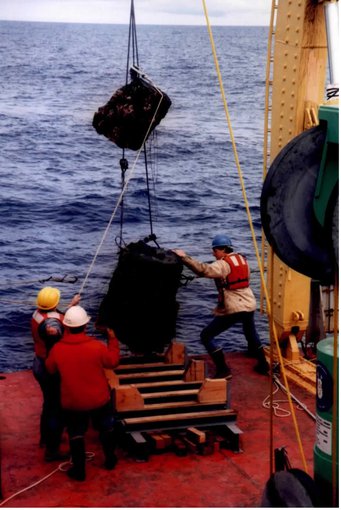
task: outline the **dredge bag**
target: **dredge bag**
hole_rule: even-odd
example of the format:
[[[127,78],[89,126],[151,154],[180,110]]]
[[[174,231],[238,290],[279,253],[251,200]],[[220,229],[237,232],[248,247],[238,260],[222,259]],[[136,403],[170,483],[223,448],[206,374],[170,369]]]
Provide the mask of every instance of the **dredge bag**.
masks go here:
[[[100,327],[104,326],[112,328],[120,342],[124,344],[134,353],[147,354],[163,352],[164,348],[171,342],[175,335],[178,306],[176,295],[179,286],[183,266],[179,259],[172,251],[148,246],[145,242],[141,241],[128,245],[120,251],[119,260],[109,285],[109,289],[100,306],[97,324]]]
[[[135,71],[131,70],[133,81],[117,90],[111,98],[104,106],[100,107],[94,115],[92,124],[98,134],[102,134],[121,148],[128,148],[134,150],[138,150],[147,139],[150,134],[166,114],[172,102],[167,95]]]

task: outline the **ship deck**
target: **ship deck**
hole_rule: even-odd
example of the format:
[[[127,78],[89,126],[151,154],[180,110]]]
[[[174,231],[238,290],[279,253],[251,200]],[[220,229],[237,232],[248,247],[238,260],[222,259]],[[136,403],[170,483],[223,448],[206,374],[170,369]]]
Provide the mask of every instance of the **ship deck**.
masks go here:
[[[119,461],[114,471],[106,471],[103,467],[103,458],[96,432],[91,429],[86,433],[86,449],[95,455],[87,464],[87,478],[85,482],[72,481],[66,476],[59,462],[47,463],[43,460],[44,452],[39,446],[39,420],[41,404],[40,390],[30,371],[2,374],[0,381],[1,443],[1,484],[4,507],[174,507],[259,507],[263,491],[270,474],[270,413],[262,404],[270,392],[270,378],[253,372],[254,360],[241,353],[229,353],[227,357],[233,370],[230,398],[231,406],[237,413],[237,425],[242,431],[240,443],[242,451],[238,454],[227,449],[217,448],[211,455],[199,455],[191,451],[184,457],[170,451],[151,455],[147,462],[138,462],[124,449],[118,448]],[[303,469],[295,432],[291,416],[273,416],[273,448],[285,447],[292,467]],[[315,421],[305,411],[297,409],[294,403],[309,474],[313,476],[313,447],[315,439]],[[291,392],[315,414],[315,398],[296,385],[290,384]],[[284,394],[280,389],[274,396],[274,400],[287,400]],[[66,434],[62,446],[62,450],[69,451]],[[289,410],[288,403],[280,402],[280,407]],[[7,501],[13,494],[18,494]]]

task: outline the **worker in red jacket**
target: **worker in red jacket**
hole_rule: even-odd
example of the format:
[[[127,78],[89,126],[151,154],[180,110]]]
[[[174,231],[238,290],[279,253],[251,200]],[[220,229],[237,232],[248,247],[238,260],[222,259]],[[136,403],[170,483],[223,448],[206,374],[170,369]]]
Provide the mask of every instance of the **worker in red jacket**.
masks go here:
[[[37,308],[34,312],[31,319],[31,328],[34,345],[35,357],[33,363],[33,374],[40,386],[43,397],[43,402],[40,420],[40,447],[46,446],[45,461],[63,460],[64,456],[59,452],[59,447],[61,440],[64,426],[60,404],[60,389],[59,376],[48,374],[45,367],[45,361],[50,350],[55,343],[62,337],[64,329],[62,322],[64,317],[64,313],[57,309],[60,299],[60,292],[58,288],[46,286],[42,288],[37,295]],[[69,306],[77,305],[80,300],[80,295],[76,294],[72,299]]]
[[[85,481],[85,444],[84,437],[91,419],[95,429],[99,431],[99,437],[105,457],[105,467],[112,470],[115,466],[117,461],[115,454],[114,418],[109,385],[104,369],[114,368],[119,363],[119,343],[112,330],[108,330],[108,345],[93,337],[86,335],[85,330],[90,318],[82,307],[75,306],[66,311],[63,323],[66,329],[63,337],[51,350],[46,362],[46,368],[51,374],[59,372],[61,380],[61,404],[64,411],[66,424],[69,436],[71,456],[73,466],[67,471],[68,477],[81,481]]]

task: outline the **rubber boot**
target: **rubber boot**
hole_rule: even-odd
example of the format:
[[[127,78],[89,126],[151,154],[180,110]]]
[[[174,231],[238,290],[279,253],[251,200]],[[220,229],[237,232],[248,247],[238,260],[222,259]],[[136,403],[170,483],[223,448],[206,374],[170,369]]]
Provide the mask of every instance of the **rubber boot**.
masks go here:
[[[258,347],[256,347],[248,343],[248,348],[246,354],[249,357],[258,359]]]
[[[85,454],[85,445],[83,436],[75,439],[70,439],[70,449],[71,453],[72,467],[68,469],[67,474],[72,479],[79,481],[84,481],[86,477],[85,470],[85,463],[86,459]]]
[[[220,378],[231,379],[232,377],[231,371],[230,369],[226,363],[224,353],[222,349],[219,349],[209,354],[211,357],[216,367],[216,373],[214,376],[215,380],[216,378]]]
[[[61,461],[66,460],[70,457],[67,453],[64,453],[60,452],[58,448],[52,448],[46,447],[44,458],[45,462]]]
[[[266,359],[264,351],[262,346],[260,346],[257,351],[257,357],[258,363],[254,366],[254,370],[258,373],[263,375],[267,375],[269,373],[270,367]]]
[[[55,431],[50,430],[46,435],[46,445],[45,454],[44,458],[46,462],[50,462],[62,460],[67,460],[69,457],[69,455],[65,453],[61,453],[59,449],[61,441],[61,430],[53,430]]]
[[[101,432],[100,436],[100,440],[105,457],[105,461],[104,465],[107,470],[111,470],[114,469],[117,463],[117,458],[114,452],[115,452],[116,441],[115,440],[114,431],[107,431],[105,432]]]

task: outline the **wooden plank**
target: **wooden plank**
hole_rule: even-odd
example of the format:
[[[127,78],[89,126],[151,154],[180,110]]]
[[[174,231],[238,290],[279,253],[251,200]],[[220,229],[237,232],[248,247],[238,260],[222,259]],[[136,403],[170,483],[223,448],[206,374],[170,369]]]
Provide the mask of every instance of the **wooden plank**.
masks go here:
[[[171,435],[157,431],[155,432],[150,432],[145,434],[146,438],[150,441],[153,448],[154,449],[159,452],[165,450],[171,446],[173,441],[173,439]]]
[[[145,404],[143,409],[139,409],[125,410],[118,412],[118,419],[123,421],[128,418],[139,418],[149,416],[157,416],[162,414],[165,418],[169,415],[174,413],[183,414],[191,412],[195,412],[198,416],[205,411],[209,411],[226,410],[226,406],[224,403],[218,404],[205,403],[201,404],[195,401],[184,402],[177,402],[153,404]],[[189,427],[192,424],[188,424]]]
[[[191,359],[189,364],[185,372],[184,376],[184,380],[187,381],[203,381],[205,378],[205,361],[203,360],[199,360]]]
[[[162,432],[161,436],[163,439],[165,443],[166,448],[171,446],[172,444],[173,439],[171,435],[163,433]]]
[[[125,374],[119,375],[119,379],[123,379],[121,380],[127,379],[133,376],[138,377],[142,379],[146,377],[157,377],[158,375],[165,376],[182,375],[184,371],[182,369],[178,369],[176,370],[170,370],[158,372],[159,371],[153,372],[135,372],[132,374]]]
[[[317,394],[316,393],[316,365],[310,361],[300,356],[298,361],[289,363],[287,361],[284,357],[283,361],[284,363],[284,367],[286,374],[287,378],[313,395]],[[265,347],[264,350],[268,361],[270,361],[270,351],[269,347]],[[278,357],[277,353],[274,353],[274,360],[278,362]]]
[[[203,403],[199,403],[195,400],[191,401],[162,403],[150,404],[144,404],[144,411],[159,410],[165,412],[166,410],[186,408],[195,410],[198,412],[205,409],[211,409],[216,410],[218,405],[220,405],[222,410],[227,408],[223,407],[226,403],[213,403],[209,402]],[[183,411],[178,411],[181,412]]]
[[[189,396],[193,396],[198,394],[198,389],[189,389],[189,390],[167,391],[156,392],[148,393],[143,393],[143,397],[146,401],[146,399],[157,398],[163,398],[176,397]]]
[[[195,453],[198,453],[198,444],[192,441],[187,437],[182,437],[181,439],[186,446],[187,446],[189,450]]]
[[[123,385],[115,388],[113,393],[114,405],[115,410],[119,412],[126,410],[139,409],[143,409],[144,405],[144,400],[137,388],[132,385]]]
[[[184,365],[185,363],[186,356],[186,352],[185,345],[182,343],[174,341],[172,341],[167,350],[165,354],[165,363],[169,364],[176,363],[180,363]]]
[[[149,379],[151,380],[164,379],[183,379],[183,370],[169,370],[171,371],[153,372],[143,372],[131,374],[125,374],[119,375],[119,381],[125,381],[131,383],[135,381],[141,381]]]
[[[206,439],[206,435],[204,431],[201,431],[194,427],[189,427],[186,432],[189,440],[190,440],[197,444],[201,444],[205,443]]]
[[[227,402],[227,386],[228,382],[224,379],[205,379],[198,393],[198,402],[202,403],[207,402],[213,403],[216,402]]]
[[[158,451],[163,450],[167,447],[167,443],[162,435],[154,433],[150,433],[149,432],[148,437],[151,441],[153,448]]]
[[[117,376],[113,370],[109,369],[104,369],[105,374],[109,384],[110,388],[113,389],[119,386],[119,380]]]
[[[120,357],[120,365],[123,366],[126,364],[136,364],[143,365],[147,363],[152,363],[161,362],[161,363],[165,361],[164,355],[154,354],[133,355],[132,354],[128,356],[127,355],[123,356]]]
[[[176,370],[180,370],[184,371],[184,365],[177,363],[167,364],[160,362],[156,363],[147,363],[142,365],[140,364],[128,364],[120,365],[115,368],[115,373],[120,375],[123,374],[144,372],[163,371]]]
[[[286,357],[289,361],[294,362],[300,361],[299,360],[300,356],[297,341],[295,335],[291,334],[290,334],[288,338],[288,342],[286,348]]]
[[[236,411],[224,409],[222,410],[199,412],[170,414],[164,415],[149,416],[137,418],[126,418],[122,421],[122,425],[128,430],[147,430],[171,428],[177,428],[202,425],[207,424],[218,424],[235,419],[236,417]]]
[[[173,442],[173,448],[174,452],[177,456],[182,457],[186,456],[188,452],[188,448],[187,447],[181,439],[177,438],[175,438]]]
[[[151,392],[155,391],[158,392],[160,388],[167,388],[167,386],[170,391],[175,390],[173,391],[180,390],[186,388],[199,389],[202,383],[200,381],[186,382],[182,380],[176,381],[159,381],[140,383],[135,384],[138,389],[139,389],[141,393],[147,392]]]
[[[213,411],[209,411],[201,413],[201,417],[217,418],[220,417],[230,417],[236,415],[235,411],[228,409]],[[147,423],[152,421],[156,422],[157,421],[163,422],[164,416],[155,416],[153,417],[129,418],[124,420],[125,423],[133,424],[136,423]],[[192,412],[194,413],[176,414],[172,414],[167,416],[167,420],[171,421],[176,421],[178,418],[185,419],[187,418],[190,419],[198,417],[198,413]]]

